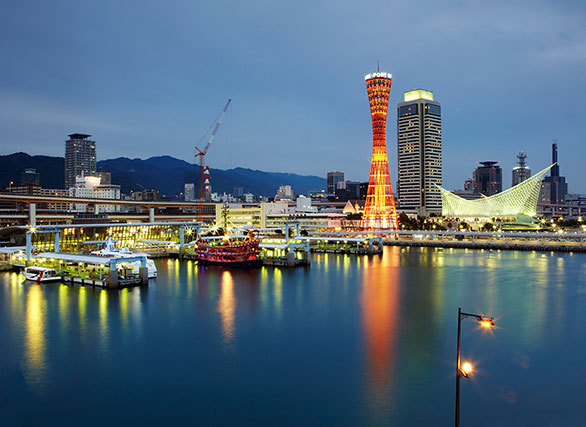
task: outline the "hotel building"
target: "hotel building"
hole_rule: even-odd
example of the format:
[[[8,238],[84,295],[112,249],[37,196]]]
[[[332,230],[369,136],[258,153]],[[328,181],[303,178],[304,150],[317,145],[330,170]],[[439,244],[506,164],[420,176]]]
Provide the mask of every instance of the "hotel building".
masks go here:
[[[398,144],[398,176],[397,189],[398,201],[400,210],[424,215],[432,213],[440,213],[442,205],[441,193],[438,187],[442,185],[442,141],[441,128],[442,124],[440,102],[434,101],[433,92],[420,89],[404,92],[404,102],[398,104],[397,124]]]

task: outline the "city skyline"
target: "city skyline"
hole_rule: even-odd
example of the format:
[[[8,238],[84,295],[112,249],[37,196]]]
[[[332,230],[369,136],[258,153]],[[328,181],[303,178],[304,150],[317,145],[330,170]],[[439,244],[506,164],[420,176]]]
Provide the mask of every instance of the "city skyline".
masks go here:
[[[531,167],[537,171],[548,165],[551,140],[559,139],[560,165],[573,193],[586,192],[584,172],[580,167],[581,138],[578,102],[582,95],[580,76],[585,60],[586,33],[581,26],[586,11],[579,2],[557,5],[548,2],[466,6],[447,4],[439,12],[425,3],[419,5],[383,5],[375,26],[359,6],[334,7],[326,3],[308,13],[288,9],[289,22],[274,19],[278,14],[259,7],[256,15],[236,7],[218,12],[222,6],[177,4],[163,8],[150,3],[124,11],[107,2],[97,8],[65,2],[50,6],[38,2],[33,13],[23,5],[8,5],[2,29],[5,66],[0,73],[0,154],[24,151],[34,154],[61,155],[63,135],[74,132],[90,132],[100,145],[100,159],[122,156],[133,158],[167,154],[193,162],[193,149],[228,97],[234,97],[234,107],[208,156],[210,167],[224,169],[237,166],[324,176],[328,170],[343,170],[349,180],[366,181],[369,158],[369,117],[360,77],[376,68],[377,58],[384,69],[394,74],[394,91],[389,102],[395,107],[404,91],[424,86],[442,99],[444,136],[444,187],[460,189],[474,163],[488,158],[498,160],[505,171],[511,170],[520,149],[528,153]],[[410,27],[404,16],[426,16],[427,27],[407,40],[398,36]],[[390,125],[387,134],[391,178],[396,178],[396,129]],[[67,23],[83,18],[89,31],[81,30],[73,40]],[[383,47],[369,45],[371,36],[390,41]],[[327,35],[318,30],[324,18],[331,29]],[[25,58],[35,58],[35,67],[21,67]],[[303,34],[291,23],[303,22],[307,29]],[[279,152],[294,146],[285,162]],[[396,123],[395,108],[391,108],[390,123]],[[434,62],[433,69],[421,65]]]

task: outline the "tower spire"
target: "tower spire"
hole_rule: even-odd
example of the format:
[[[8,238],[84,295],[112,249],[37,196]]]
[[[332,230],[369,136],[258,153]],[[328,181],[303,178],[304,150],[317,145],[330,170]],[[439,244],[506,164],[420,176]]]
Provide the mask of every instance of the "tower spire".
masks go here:
[[[386,148],[386,127],[387,115],[392,79],[392,74],[380,72],[380,68],[376,73],[365,76],[372,120],[373,136],[373,147],[369,182],[365,208],[361,222],[361,228],[369,230],[383,229],[398,230],[398,222],[390,178]]]

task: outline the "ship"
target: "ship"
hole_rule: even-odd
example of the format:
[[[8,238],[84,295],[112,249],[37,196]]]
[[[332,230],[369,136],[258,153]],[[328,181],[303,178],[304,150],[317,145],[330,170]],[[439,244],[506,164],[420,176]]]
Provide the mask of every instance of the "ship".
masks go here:
[[[227,234],[227,207],[225,206],[223,211],[224,227],[224,235],[220,237],[206,239],[200,236],[195,245],[195,250],[196,258],[199,264],[252,268],[261,266],[259,239],[254,230],[250,229],[246,235],[232,236]]]

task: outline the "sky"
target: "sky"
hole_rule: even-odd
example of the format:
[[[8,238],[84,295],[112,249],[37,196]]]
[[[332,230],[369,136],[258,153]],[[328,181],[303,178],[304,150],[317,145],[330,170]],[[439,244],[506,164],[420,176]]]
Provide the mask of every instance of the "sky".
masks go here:
[[[0,155],[19,151],[63,157],[66,134],[77,132],[93,134],[99,160],[117,157],[144,158],[165,154],[193,162],[194,146],[206,144],[202,137],[230,97],[233,101],[205,161],[213,168],[239,167],[325,176],[328,171],[343,170],[347,179],[367,181],[372,147],[371,124],[364,75],[379,68],[393,74],[387,133],[387,146],[392,182],[396,183],[396,106],[408,89],[430,89],[442,106],[443,134],[443,179],[446,189],[459,189],[480,161],[495,160],[503,167],[504,189],[509,187],[517,153],[524,149],[534,173],[550,165],[552,140],[558,139],[561,174],[567,177],[570,193],[586,193],[584,126],[586,114],[581,102],[586,98],[586,1],[446,1],[429,0],[391,1],[260,1],[122,1],[34,1],[2,2],[0,15]]]

